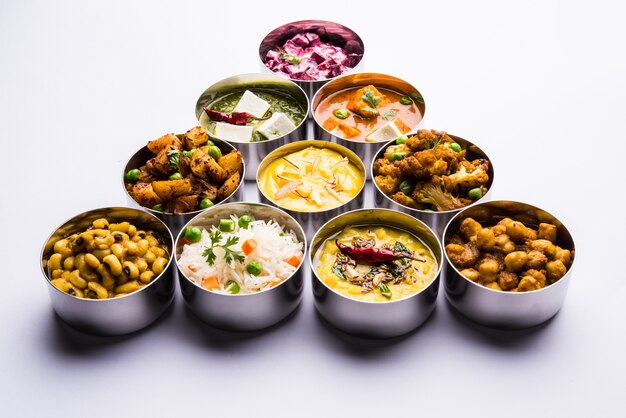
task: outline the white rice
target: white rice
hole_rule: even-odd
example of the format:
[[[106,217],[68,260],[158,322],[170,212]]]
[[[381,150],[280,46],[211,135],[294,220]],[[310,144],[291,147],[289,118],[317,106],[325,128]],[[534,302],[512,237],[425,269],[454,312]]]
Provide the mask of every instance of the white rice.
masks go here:
[[[241,246],[246,240],[253,239],[257,242],[257,248],[245,257],[245,261],[241,263],[233,260],[230,265],[224,260],[224,249],[217,247],[213,248],[216,258],[215,263],[211,266],[202,255],[206,247],[212,247],[209,232],[219,230],[213,225],[210,231],[202,228],[202,237],[200,241],[192,244],[185,244],[179,260],[179,266],[186,276],[201,286],[204,278],[216,275],[219,279],[220,288],[211,290],[215,292],[229,294],[225,287],[226,283],[231,280],[236,281],[240,288],[239,294],[246,294],[253,293],[270,288],[275,281],[287,279],[297,268],[286,262],[295,255],[302,261],[303,257],[303,243],[299,242],[293,231],[286,231],[279,224],[274,221],[253,220],[246,229],[238,227],[238,217],[231,215],[231,219],[235,222],[235,230],[231,232],[222,232],[222,238],[219,244],[224,244],[227,238],[234,236],[239,238],[238,243],[228,247],[232,250],[241,252]],[[258,261],[264,269],[257,277],[247,272],[246,267],[253,260]]]

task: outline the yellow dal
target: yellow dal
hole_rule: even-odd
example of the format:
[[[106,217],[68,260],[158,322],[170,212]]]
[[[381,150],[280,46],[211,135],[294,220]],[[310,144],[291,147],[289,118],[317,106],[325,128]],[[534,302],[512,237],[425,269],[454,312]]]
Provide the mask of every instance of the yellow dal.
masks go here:
[[[313,212],[333,209],[352,199],[362,187],[364,180],[358,168],[351,162],[332,171],[330,170],[345,157],[334,150],[310,146],[300,151],[285,155],[287,159],[298,166],[305,174],[304,176],[283,158],[279,158],[268,165],[259,177],[258,185],[262,192],[270,199],[280,206],[286,209],[303,212]],[[319,195],[320,205],[310,198],[303,198],[292,192],[284,198],[276,199],[275,194],[279,189],[292,180],[302,180],[303,184],[296,190],[305,196],[309,196],[315,189]],[[332,181],[335,176],[343,190],[336,193],[342,198],[343,203],[326,190],[327,181]],[[319,158],[315,172],[311,173],[313,162],[318,156]],[[286,180],[277,176],[285,177]]]
[[[409,233],[392,228],[376,226],[369,227],[350,227],[345,229],[338,235],[326,241],[315,254],[314,267],[321,280],[338,293],[357,300],[375,302],[384,302],[401,299],[416,293],[431,283],[437,273],[438,265],[430,249],[417,238]],[[411,262],[413,268],[408,270],[407,280],[396,284],[390,282],[386,283],[392,293],[392,297],[388,299],[382,295],[378,288],[374,288],[371,292],[363,293],[361,287],[340,278],[332,271],[336,256],[339,251],[335,243],[335,237],[342,243],[349,244],[354,236],[366,239],[373,238],[368,232],[373,232],[376,236],[376,247],[380,248],[386,244],[394,245],[396,241],[400,242],[420,258],[427,259],[424,263],[415,261]],[[368,272],[371,266],[357,264],[357,272]]]

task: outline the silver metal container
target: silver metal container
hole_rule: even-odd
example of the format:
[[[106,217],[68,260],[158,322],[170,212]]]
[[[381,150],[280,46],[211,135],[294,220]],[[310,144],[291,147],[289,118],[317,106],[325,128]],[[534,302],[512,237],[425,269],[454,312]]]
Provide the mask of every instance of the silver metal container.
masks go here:
[[[130,206],[138,207],[162,220],[169,228],[173,234],[177,234],[186,223],[204,209],[178,214],[161,212],[142,206],[131,196],[126,188],[126,182],[124,178],[125,173],[129,170],[143,166],[147,161],[155,156],[145,145],[135,153],[127,162],[124,167],[121,178],[123,188]],[[244,194],[243,179],[246,173],[246,165],[244,156],[242,179],[236,190],[226,199],[216,204],[219,205],[228,202],[238,201],[242,200]],[[215,138],[210,139],[219,147],[223,154],[229,153],[236,148],[229,143]]]
[[[281,283],[267,290],[250,294],[223,294],[209,291],[189,279],[180,268],[178,262],[184,245],[182,230],[176,241],[176,257],[180,286],[184,300],[188,308],[201,320],[215,327],[235,331],[254,331],[274,325],[294,311],[301,301],[304,282],[303,271],[304,258],[295,272]],[[306,256],[306,237],[301,227],[293,218],[283,211],[274,207],[258,203],[242,202],[215,206],[194,217],[185,227],[195,226],[207,229],[233,214],[239,216],[247,214],[258,220],[274,220],[288,230],[293,230],[298,238],[304,245],[304,256]]]
[[[327,220],[345,212],[363,207],[364,203],[364,190],[366,182],[364,180],[363,185],[357,194],[350,200],[344,204],[333,209],[314,212],[302,212],[281,208],[292,216],[301,224],[305,231],[307,238],[310,240],[317,231]],[[264,158],[258,168],[256,176],[257,186],[259,185],[259,177],[266,167],[274,161],[284,156],[304,149],[310,146],[314,146],[320,148],[327,148],[335,151],[348,158],[348,160],[358,168],[363,176],[365,176],[365,166],[359,157],[354,153],[341,145],[331,142],[316,140],[307,140],[303,141],[299,141],[285,145],[273,151]],[[263,190],[259,187],[260,195],[260,200],[264,203],[281,207],[266,195]]]
[[[289,39],[299,33],[308,32],[315,32],[320,36],[321,40],[342,48],[349,53],[357,53],[362,55],[360,61],[349,71],[343,74],[349,74],[363,71],[364,44],[361,38],[352,30],[340,24],[334,22],[323,20],[303,20],[285,24],[273,30],[264,37],[259,46],[259,54],[261,71],[274,73],[264,64],[267,62],[266,55],[269,50],[282,46]],[[320,80],[291,80],[302,88],[311,99],[325,83],[335,78]]]
[[[382,192],[374,180],[372,181],[374,188],[374,198],[376,207],[383,207],[398,210],[409,214],[425,223],[430,227],[441,237],[446,226],[452,217],[456,215],[461,209],[447,211],[433,212],[420,210],[402,205],[396,202]],[[494,177],[494,170],[492,160],[488,158],[484,151],[471,142],[455,135],[447,134],[465,149],[467,150],[467,160],[480,159],[485,159],[489,160],[489,171],[488,169],[489,181],[487,184],[488,191],[479,200],[466,207],[470,207],[479,203],[487,201],[491,199],[491,191],[493,187]],[[395,144],[395,139],[383,145],[373,157],[371,161],[370,168],[372,173],[375,160],[383,158],[386,148]]]
[[[62,320],[78,330],[89,333],[108,336],[128,334],[145,327],[157,319],[173,301],[175,288],[174,279],[173,255],[174,241],[171,233],[163,222],[154,216],[138,209],[119,207],[110,207],[91,210],[73,217],[54,230],[44,245],[40,256],[42,273],[47,285],[53,308]],[[168,264],[164,271],[149,284],[137,291],[124,296],[101,300],[81,298],[65,293],[53,286],[46,265],[48,259],[53,252],[54,243],[76,232],[83,231],[95,220],[103,217],[112,222],[120,222],[127,221],[142,228],[154,230],[160,234],[170,254]]]
[[[400,212],[386,209],[362,209],[343,214],[332,219],[322,226],[312,240],[309,252],[309,261],[312,271],[315,305],[320,314],[330,323],[344,332],[368,338],[390,338],[410,332],[423,324],[434,310],[439,288],[439,277],[443,264],[442,247],[436,234],[422,222]],[[439,266],[435,277],[423,290],[405,298],[388,302],[366,302],[350,298],[335,291],[326,285],[318,276],[314,267],[315,256],[321,245],[348,226],[378,225],[404,230],[420,238],[432,251]]]
[[[506,292],[489,289],[464,277],[452,264],[446,254],[446,261],[444,281],[446,298],[455,309],[467,318],[483,325],[496,328],[513,329],[527,328],[538,325],[552,318],[562,307],[570,280],[576,257],[564,277],[553,284],[538,290],[526,292]],[[461,222],[469,216],[485,226],[491,226],[507,216],[526,225],[537,227],[540,222],[551,223],[557,226],[557,245],[570,250],[575,250],[574,240],[569,231],[557,218],[545,211],[529,204],[512,201],[492,201],[466,208],[453,217],[444,232],[444,244],[447,243],[452,234],[457,231]]]
[[[200,124],[206,128],[204,113],[204,108],[225,95],[230,93],[248,90],[265,90],[289,96],[299,103],[304,110],[305,114],[300,124],[292,131],[276,139],[253,142],[231,142],[236,148],[242,152],[247,169],[246,180],[254,180],[254,175],[261,160],[271,151],[284,144],[306,138],[306,122],[308,118],[309,107],[309,99],[303,90],[296,84],[275,74],[248,73],[229,77],[218,82],[207,88],[198,99],[195,109],[195,114]],[[214,133],[208,132],[212,139],[216,138]]]
[[[338,77],[325,85],[317,92],[311,100],[311,113],[315,121],[314,132],[314,137],[321,139],[339,143],[354,152],[365,162],[367,179],[371,179],[371,167],[370,163],[380,144],[379,142],[370,142],[353,140],[335,136],[322,127],[324,122],[316,117],[315,111],[322,101],[331,95],[345,89],[363,87],[371,84],[379,88],[384,88],[408,95],[416,92],[423,97],[419,91],[409,83],[396,77],[384,74],[374,73],[357,73]],[[416,103],[421,112],[422,117],[419,123],[415,126],[410,126],[411,130],[410,133],[415,131],[424,119],[425,113],[425,103]]]

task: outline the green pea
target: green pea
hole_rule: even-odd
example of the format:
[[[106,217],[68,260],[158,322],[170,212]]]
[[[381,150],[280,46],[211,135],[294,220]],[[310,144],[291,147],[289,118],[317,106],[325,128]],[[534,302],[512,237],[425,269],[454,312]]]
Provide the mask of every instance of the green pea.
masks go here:
[[[222,153],[219,147],[212,145],[213,146],[209,146],[207,153],[212,157],[217,160],[218,159],[222,156]]]
[[[220,231],[225,232],[230,232],[234,230],[235,226],[235,224],[233,220],[229,219],[221,219],[219,225],[219,227]]]
[[[137,182],[141,172],[139,169],[130,169],[125,175],[125,180],[129,182],[133,182],[133,183]]]
[[[246,269],[248,273],[252,275],[257,276],[262,272],[263,268],[260,262],[259,262],[255,260],[247,264]]]
[[[240,287],[237,282],[234,281],[234,280],[230,280],[226,283],[225,290],[232,294],[236,294],[240,292]]]
[[[470,190],[469,189],[468,196],[469,198],[473,200],[477,200],[483,197],[482,189],[479,187],[478,187]]]
[[[406,181],[401,182],[399,186],[400,191],[405,194],[408,195],[413,191],[414,186],[412,182],[407,180],[404,180]]]
[[[452,143],[450,144],[449,145],[450,149],[451,149],[456,152],[460,152],[462,149],[462,147],[457,143]]]
[[[193,149],[188,151],[183,151],[183,155],[186,157],[191,158],[193,154],[196,150],[196,148]]]
[[[215,205],[214,204],[210,199],[206,198],[205,198],[200,201],[199,206],[200,209],[206,209],[211,207]]]
[[[404,105],[411,105],[413,103],[410,97],[406,96],[404,96],[399,99],[400,103]]]
[[[342,108],[341,108],[334,110],[333,114],[338,118],[340,119],[344,119],[348,118],[349,114],[347,110]]]
[[[402,160],[404,156],[403,154],[399,152],[396,152],[391,154],[390,159],[392,161],[397,161]]]
[[[238,223],[239,227],[246,229],[247,229],[250,223],[251,221],[252,223],[253,219],[251,216],[247,215],[243,215],[238,219]]]
[[[389,288],[385,283],[380,283],[378,287],[381,292],[382,295],[388,299],[390,299],[392,296],[392,292]]]
[[[432,209],[426,208],[428,209],[423,209],[424,212],[436,212]]]
[[[153,210],[162,212],[163,210],[163,205],[161,204],[157,204],[152,207]]]
[[[193,243],[196,242],[200,241],[202,235],[201,230],[197,227],[187,227],[184,232],[184,236],[187,240],[188,241]]]
[[[214,146],[215,144],[212,140],[208,140],[206,145],[209,146]]]
[[[401,145],[406,143],[408,139],[408,136],[404,135],[402,135],[395,139],[397,140],[395,141],[397,145]]]
[[[181,173],[180,172],[176,172],[169,176],[170,181],[171,180],[174,180],[183,179],[183,177]]]

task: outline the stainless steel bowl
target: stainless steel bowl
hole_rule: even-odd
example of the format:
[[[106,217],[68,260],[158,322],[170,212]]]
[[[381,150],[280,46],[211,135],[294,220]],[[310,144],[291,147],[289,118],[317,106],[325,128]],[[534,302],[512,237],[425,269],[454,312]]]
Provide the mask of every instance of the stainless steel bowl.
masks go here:
[[[303,90],[296,84],[275,74],[248,73],[250,74],[242,74],[226,78],[208,87],[199,98],[196,104],[195,111],[196,117],[201,125],[205,121],[203,108],[229,93],[251,89],[274,91],[291,97],[301,105],[305,112],[305,116],[296,129],[287,134],[275,139],[255,142],[231,142],[235,147],[242,152],[246,166],[248,170],[245,180],[254,180],[254,175],[261,160],[271,151],[284,144],[306,138],[306,122],[308,118],[309,106],[309,99]],[[216,138],[214,134],[209,132],[212,139]]]
[[[173,234],[177,234],[187,222],[199,213],[203,211],[203,209],[185,213],[177,214],[158,211],[142,206],[131,196],[126,188],[126,182],[124,178],[125,173],[129,170],[143,166],[149,159],[155,156],[145,145],[128,160],[121,175],[122,187],[126,195],[130,206],[138,207],[162,220],[169,227]],[[236,190],[226,199],[216,204],[219,205],[228,202],[238,201],[242,200],[244,194],[243,179],[246,173],[245,155],[244,157],[242,179]],[[230,143],[214,138],[210,139],[220,148],[224,155],[236,149]]]
[[[47,285],[53,308],[63,321],[75,328],[84,332],[109,336],[127,334],[145,327],[157,319],[173,301],[174,295],[173,236],[164,223],[154,216],[138,209],[119,207],[110,207],[91,210],[73,217],[54,230],[44,245],[41,253],[42,273]],[[50,277],[46,267],[47,260],[53,252],[54,243],[76,232],[85,230],[95,220],[103,217],[112,222],[120,222],[127,221],[147,229],[152,229],[160,234],[170,253],[168,265],[165,270],[150,283],[136,292],[116,298],[99,300],[79,298],[61,291],[50,283]]]
[[[342,331],[355,335],[372,338],[386,338],[398,336],[410,332],[424,323],[434,309],[439,287],[439,277],[442,267],[442,246],[436,234],[422,222],[400,212],[386,209],[362,209],[343,214],[332,219],[322,226],[312,240],[309,252],[309,261],[312,271],[315,305],[320,314],[330,323]],[[313,263],[315,255],[322,244],[345,228],[360,225],[379,225],[404,230],[418,237],[432,250],[439,267],[434,280],[419,292],[405,298],[388,302],[366,302],[350,298],[335,291],[326,285],[318,276]]]
[[[369,163],[380,145],[380,142],[369,142],[353,140],[335,136],[323,128],[323,121],[317,119],[315,112],[320,103],[328,97],[336,92],[350,88],[361,87],[371,84],[383,88],[403,93],[407,95],[416,92],[420,94],[419,90],[406,81],[390,75],[375,73],[357,73],[338,77],[325,85],[315,94],[311,101],[311,113],[315,121],[314,132],[315,138],[336,142],[344,146],[354,152],[366,163],[367,179],[371,179],[371,167]],[[422,114],[422,118],[416,126],[411,126],[411,132],[414,132],[424,119],[426,107],[424,103],[416,103]]]
[[[364,190],[366,182],[364,180],[363,185],[357,194],[350,200],[344,204],[333,209],[314,212],[302,212],[281,208],[291,215],[301,224],[305,231],[307,238],[310,240],[320,227],[329,219],[345,212],[363,207],[364,201]],[[256,176],[257,186],[259,185],[259,177],[266,167],[274,161],[288,154],[302,150],[310,146],[314,146],[320,148],[327,148],[335,151],[347,157],[351,163],[355,165],[360,171],[363,176],[365,176],[365,166],[359,157],[351,151],[341,145],[331,142],[315,140],[306,140],[304,141],[299,141],[285,145],[273,151],[264,158],[258,168]],[[259,195],[262,202],[280,207],[281,206],[272,200],[259,188],[260,193]]]
[[[262,39],[259,48],[259,54],[261,70],[267,72],[273,72],[265,65],[267,52],[270,50],[283,45],[287,40],[299,33],[308,32],[314,32],[318,34],[322,40],[342,48],[349,53],[358,53],[363,55],[357,65],[352,68],[347,74],[358,72],[363,70],[364,44],[361,38],[352,30],[340,24],[334,22],[323,20],[302,20],[283,25],[273,30]],[[292,80],[302,88],[310,99],[326,83],[334,78],[320,80]]]
[[[490,327],[512,329],[536,326],[552,318],[562,308],[576,258],[564,276],[555,283],[539,290],[527,292],[506,292],[489,289],[466,278],[453,266],[446,253],[445,258],[446,262],[444,282],[446,296],[451,305],[464,316],[476,322]],[[461,222],[470,216],[485,226],[491,226],[507,216],[526,225],[535,227],[542,222],[551,223],[557,226],[557,245],[570,250],[575,250],[574,240],[570,233],[558,219],[549,213],[532,205],[511,201],[491,201],[466,208],[453,217],[444,232],[444,244],[447,243],[452,234],[457,231]]]
[[[452,217],[458,213],[461,209],[448,211],[432,212],[420,210],[402,205],[396,202],[381,191],[375,181],[372,181],[374,188],[374,197],[376,207],[383,207],[398,210],[411,215],[427,224],[441,237],[446,226]],[[467,150],[467,158],[471,160],[480,158],[489,160],[489,171],[488,169],[489,181],[487,184],[488,191],[479,200],[466,207],[470,207],[478,203],[490,200],[494,179],[494,170],[492,160],[488,158],[484,151],[470,141],[454,135],[448,134],[454,140]],[[395,144],[395,139],[383,145],[376,153],[371,160],[370,169],[372,173],[375,160],[383,158],[386,148]]]
[[[184,245],[181,232],[176,241],[176,259],[181,290],[186,305],[199,319],[215,327],[235,331],[254,331],[276,324],[296,309],[302,298],[304,260],[291,276],[276,286],[258,293],[233,295],[216,293],[206,290],[187,277],[180,268],[178,261]],[[218,224],[220,219],[227,218],[232,214],[240,216],[247,214],[258,220],[274,220],[289,230],[293,230],[298,238],[304,245],[305,256],[307,243],[305,234],[301,227],[291,216],[277,208],[259,203],[242,202],[215,206],[194,217],[185,227],[209,227]]]

